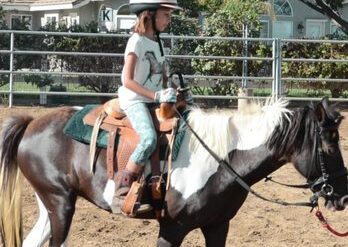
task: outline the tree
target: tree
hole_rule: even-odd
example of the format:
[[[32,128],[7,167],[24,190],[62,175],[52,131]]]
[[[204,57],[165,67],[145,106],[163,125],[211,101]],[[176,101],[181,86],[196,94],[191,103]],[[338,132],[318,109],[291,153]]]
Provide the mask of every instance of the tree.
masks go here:
[[[10,36],[7,34],[1,34],[0,37],[0,50],[8,50],[9,48],[9,44]],[[7,54],[1,54],[0,59],[0,69],[4,70],[8,70],[9,68],[9,55]],[[0,7],[0,30],[7,30],[8,28],[7,24],[4,17],[5,17],[5,12],[1,6]],[[6,74],[0,74],[0,87],[8,83],[8,75]]]
[[[197,17],[200,15],[200,11],[204,10],[204,5],[203,7],[200,3],[200,0],[193,0],[189,1],[185,0],[178,0],[178,2],[179,6],[183,8],[183,10],[179,12],[179,16],[183,14],[189,17]],[[213,0],[215,1],[217,0]]]
[[[197,1],[200,5],[202,9],[203,10],[207,11],[211,13],[213,13],[221,9],[221,7],[225,1],[226,0],[197,0]]]
[[[242,31],[244,25],[246,25],[254,31],[258,31],[260,26],[260,22],[259,18],[261,13],[262,15],[265,11],[265,6],[262,0],[256,0],[252,1],[248,0],[226,0],[222,7],[226,11],[230,14],[234,21],[233,25],[238,29]]]
[[[259,14],[264,12],[263,3],[261,0],[230,0],[225,2],[220,7],[222,8],[206,18],[202,34],[206,36],[235,37],[242,37],[243,25],[249,25],[250,36],[257,37],[259,36],[260,21]],[[192,61],[193,68],[196,72],[202,75],[240,76],[242,72],[242,65],[241,61],[225,59],[206,60],[202,59],[196,59]],[[215,40],[208,40],[198,45],[195,51],[195,55],[208,56],[234,56],[238,57],[243,56],[242,52],[243,48],[243,42],[239,41]],[[204,88],[199,84],[193,86],[200,94],[223,95],[236,95],[238,87],[237,82],[233,80],[207,80],[208,85]],[[263,45],[259,43],[250,43],[248,48],[251,56],[260,56],[269,50]],[[261,70],[262,62],[257,61],[249,62],[249,75],[256,75]],[[230,102],[219,101],[218,104],[227,104]]]
[[[41,43],[35,42],[32,35],[28,36],[16,34],[15,42],[14,46],[19,49],[23,50],[27,50],[27,48],[38,50],[37,45]],[[36,55],[16,55],[14,62],[14,68],[31,68],[39,59],[40,61],[40,56]],[[5,33],[0,36],[0,49],[9,50],[10,48],[10,33]],[[9,70],[10,55],[9,54],[5,54],[0,56],[0,69]],[[5,12],[1,6],[0,8],[0,30],[8,30],[10,29],[7,24],[5,19],[5,15],[6,11]],[[12,29],[19,30],[28,30],[28,22],[18,20],[13,23]],[[9,83],[9,74],[0,74],[0,87],[8,83]]]
[[[8,29],[7,22],[6,24],[5,17],[5,12],[1,6],[0,7],[0,30]]]
[[[71,36],[49,35],[45,38],[47,39],[46,46],[43,50],[65,52],[63,51],[76,52],[112,53],[124,53],[127,37],[99,37]],[[50,58],[50,68],[58,68],[65,71],[74,72],[99,73],[121,73],[123,65],[123,57],[99,56],[70,56],[60,55]],[[119,77],[102,76],[78,76],[78,83],[89,90],[102,93],[115,93],[120,83]],[[76,25],[69,28],[63,25],[58,27],[58,30],[55,26],[47,26],[44,31],[73,32],[98,33],[96,22],[92,22],[82,26]]]
[[[288,62],[283,62],[282,65],[283,77],[324,78],[339,79],[348,78],[348,62],[318,62],[314,63],[302,61],[292,61]],[[330,59],[344,60],[348,58],[348,44],[334,44],[324,43],[320,44],[314,43],[295,43],[289,42],[283,46],[283,57],[299,58]],[[316,81],[304,82],[298,81],[296,82],[290,82],[288,86],[293,87],[306,88],[308,92],[314,94],[313,96],[322,96],[324,90],[329,90],[331,94],[331,97],[337,98],[341,96],[348,87],[348,83],[342,83],[326,81]]]
[[[343,4],[344,0],[298,0],[301,2],[305,4],[311,8],[326,16],[330,19],[334,20],[344,32],[348,35],[348,21],[344,19],[338,11],[339,9],[343,7]]]
[[[201,28],[199,27],[198,20],[195,16],[197,15],[201,7],[193,1],[182,1],[182,5],[179,0],[179,5],[183,7],[184,11],[176,12],[177,14],[173,15],[172,22],[170,28],[170,33],[174,35],[183,36],[192,36],[199,35]],[[184,39],[173,39],[170,45],[170,55],[193,55],[196,48],[198,44],[198,40]],[[173,59],[175,58],[169,60],[170,64],[170,72],[179,72],[187,75],[194,74],[194,71],[191,65],[191,59]]]

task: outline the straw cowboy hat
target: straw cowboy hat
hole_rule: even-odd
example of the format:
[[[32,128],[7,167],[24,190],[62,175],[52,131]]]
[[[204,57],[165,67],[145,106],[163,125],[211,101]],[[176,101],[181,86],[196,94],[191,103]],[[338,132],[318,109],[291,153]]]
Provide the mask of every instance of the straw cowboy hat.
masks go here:
[[[179,6],[178,5],[177,0],[130,0],[130,12],[138,15],[140,13],[145,10],[156,10],[161,7],[168,8],[175,10],[181,10],[183,9]]]

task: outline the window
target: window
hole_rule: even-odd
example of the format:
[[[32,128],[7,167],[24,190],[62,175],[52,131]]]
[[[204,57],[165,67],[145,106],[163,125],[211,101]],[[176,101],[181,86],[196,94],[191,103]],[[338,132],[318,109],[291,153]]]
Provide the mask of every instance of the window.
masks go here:
[[[291,21],[274,21],[273,24],[273,37],[276,38],[292,38],[293,36],[293,22]]]
[[[117,29],[122,30],[129,30],[134,26],[135,22],[136,21],[134,17],[127,17],[129,18],[125,17],[119,16],[117,18]]]
[[[57,28],[58,27],[58,23],[59,17],[58,13],[54,13],[50,14],[45,14],[43,18],[41,20],[41,25],[44,26],[48,24],[55,24]]]
[[[10,25],[12,29],[22,29],[24,26],[29,30],[33,29],[32,28],[32,16],[30,15],[19,15],[15,14],[17,15],[11,15],[11,23]]]
[[[287,0],[274,0],[274,11],[277,16],[291,16],[293,15],[292,8],[290,4]]]
[[[325,24],[326,20],[307,20],[306,23],[306,37],[309,38],[320,38],[324,36],[325,34]]]
[[[61,21],[62,23],[63,24],[67,26],[68,28],[72,26],[79,25],[79,15],[78,17],[77,13],[70,13],[69,16],[63,16]]]
[[[118,10],[117,11],[117,15],[130,15],[129,5],[127,4],[123,4],[125,5],[120,6]]]
[[[341,28],[334,23],[331,23],[330,28],[330,34],[337,36],[345,36],[345,34]]]
[[[269,36],[269,21],[261,20],[260,25],[261,25],[260,32],[260,38],[268,38]]]
[[[121,6],[120,7],[117,11],[114,22],[117,30],[129,30],[134,26],[136,19],[136,15],[130,13],[129,6],[130,5],[126,4]]]

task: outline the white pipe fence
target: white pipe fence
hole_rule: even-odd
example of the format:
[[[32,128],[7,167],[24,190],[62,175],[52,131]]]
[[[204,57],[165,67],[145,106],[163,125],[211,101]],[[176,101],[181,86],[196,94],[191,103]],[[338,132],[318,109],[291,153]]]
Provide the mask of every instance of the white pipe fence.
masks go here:
[[[272,57],[238,56],[203,56],[182,54],[176,55],[165,55],[169,59],[197,59],[212,60],[217,59],[243,61],[243,64],[248,61],[263,61],[272,63],[272,70],[270,76],[250,76],[246,75],[238,76],[233,75],[229,76],[205,75],[194,74],[192,75],[184,74],[184,78],[189,79],[212,80],[238,80],[243,81],[243,87],[245,81],[268,81],[272,83],[271,90],[273,96],[282,98],[284,83],[288,81],[307,81],[305,82],[322,81],[340,83],[348,83],[348,78],[304,78],[282,77],[282,62],[306,62],[315,63],[322,62],[327,63],[348,62],[348,59],[331,59],[309,58],[288,58],[282,57],[282,45],[290,42],[297,43],[319,43],[342,44],[348,44],[347,40],[312,40],[257,38],[218,37],[186,36],[162,35],[163,40],[168,39],[172,41],[178,40],[204,40],[254,42],[261,42],[272,43]],[[7,74],[9,77],[9,89],[0,91],[0,94],[4,94],[8,96],[8,103],[10,108],[13,104],[13,95],[41,95],[96,96],[114,96],[117,94],[111,93],[73,92],[47,92],[14,90],[14,75],[28,75],[32,74],[58,76],[86,76],[121,77],[120,73],[75,72],[61,71],[39,71],[21,70],[24,68],[14,68],[16,55],[39,55],[62,56],[78,56],[101,57],[123,57],[123,53],[74,52],[25,50],[21,50],[15,46],[15,40],[17,36],[22,35],[58,36],[69,37],[67,36],[90,37],[106,37],[111,38],[115,37],[128,38],[129,34],[113,34],[79,33],[27,31],[26,31],[0,30],[0,35],[6,34],[10,34],[8,50],[0,50],[0,55],[9,54],[9,63],[8,70],[0,70],[0,74]],[[266,97],[240,96],[231,96],[217,95],[213,96],[199,95],[195,95],[194,98],[211,99],[228,99],[251,98],[264,98]],[[297,100],[306,101],[320,100],[320,98],[285,97],[290,100]],[[348,99],[338,98],[332,98],[333,101],[344,101],[348,102]]]

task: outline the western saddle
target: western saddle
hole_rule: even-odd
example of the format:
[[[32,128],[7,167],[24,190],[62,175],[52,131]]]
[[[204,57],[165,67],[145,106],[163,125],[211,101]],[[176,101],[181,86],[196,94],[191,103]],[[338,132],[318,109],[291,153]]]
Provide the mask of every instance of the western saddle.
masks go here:
[[[83,119],[84,123],[93,127],[90,146],[90,172],[94,171],[96,147],[96,141],[98,136],[99,128],[109,132],[107,148],[106,153],[107,175],[109,179],[114,179],[117,171],[125,169],[128,159],[133,152],[139,140],[139,137],[132,127],[128,119],[119,106],[118,99],[113,99],[102,105],[97,107],[87,114]],[[167,148],[166,157],[168,161],[168,172],[171,168],[171,151],[177,129],[178,121],[173,104],[166,103],[162,103],[160,108],[151,109],[153,121],[158,134],[158,143],[156,149],[151,157],[151,172],[152,176],[148,185],[151,187],[152,201],[155,205],[155,214],[157,218],[161,217],[164,198],[163,188],[165,184],[160,166],[160,146],[164,144]],[[127,208],[122,207],[121,212],[133,218],[136,213],[134,208],[134,204],[141,199],[142,189],[145,183],[144,179],[137,181],[137,188],[130,202],[124,204]],[[179,100],[175,107],[182,109],[186,107],[186,104]],[[168,189],[169,179],[167,179],[167,187]],[[118,143],[116,140],[118,135]],[[116,149],[116,142],[118,145]]]

